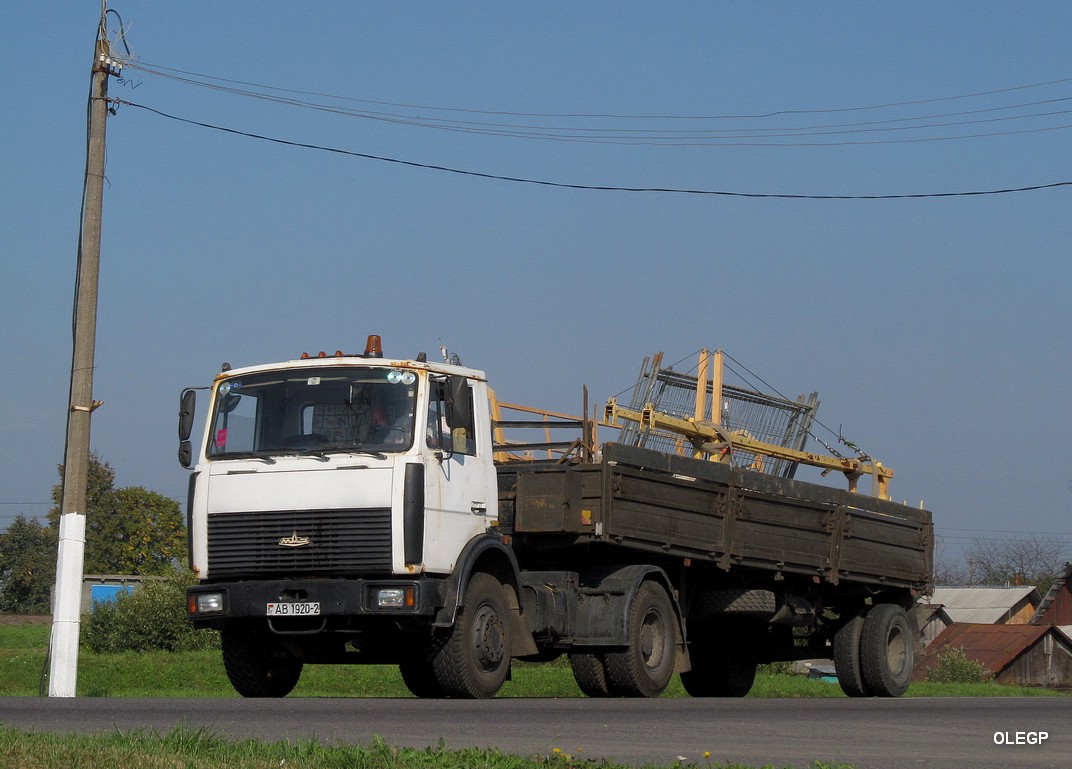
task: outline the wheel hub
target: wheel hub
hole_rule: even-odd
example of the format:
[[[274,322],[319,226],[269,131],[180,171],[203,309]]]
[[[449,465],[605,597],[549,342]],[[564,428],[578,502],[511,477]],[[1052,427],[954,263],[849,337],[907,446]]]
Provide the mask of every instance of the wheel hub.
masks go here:
[[[504,647],[505,629],[501,619],[497,613],[489,607],[482,607],[475,620],[474,625],[477,657],[482,668],[486,670],[492,669],[502,662],[504,655]]]

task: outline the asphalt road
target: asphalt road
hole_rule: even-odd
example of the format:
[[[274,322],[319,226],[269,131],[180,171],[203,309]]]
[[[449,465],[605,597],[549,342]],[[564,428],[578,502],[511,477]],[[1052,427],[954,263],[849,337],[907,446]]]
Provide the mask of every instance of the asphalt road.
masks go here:
[[[213,735],[273,741],[315,737],[324,744],[365,744],[377,734],[391,745],[422,747],[444,744],[448,747],[495,747],[513,755],[549,754],[556,748],[572,755],[638,765],[742,762],[746,764],[807,767],[815,760],[850,763],[858,769],[903,769],[909,767],[1032,769],[1072,766],[1072,698],[898,699],[750,699],[734,700],[502,699],[487,701],[388,699],[91,699],[0,698],[0,724],[17,729],[58,732],[145,729],[165,733],[178,725],[207,728]],[[1040,731],[1049,736],[1033,745]]]

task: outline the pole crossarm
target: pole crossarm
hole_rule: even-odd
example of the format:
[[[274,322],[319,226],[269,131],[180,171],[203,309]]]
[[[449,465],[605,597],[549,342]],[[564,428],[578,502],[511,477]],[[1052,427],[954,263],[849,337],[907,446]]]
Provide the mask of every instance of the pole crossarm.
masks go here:
[[[605,405],[604,422],[619,427],[622,420],[636,423],[641,430],[661,430],[681,435],[690,442],[695,451],[708,454],[712,461],[728,461],[735,449],[755,454],[799,463],[820,468],[825,473],[836,470],[846,475],[849,490],[856,493],[859,479],[866,474],[872,478],[872,495],[889,500],[888,487],[894,471],[878,462],[849,458],[838,458],[785,447],[757,440],[708,421],[691,418],[678,417],[657,411],[650,402],[640,411],[619,405],[613,397]]]

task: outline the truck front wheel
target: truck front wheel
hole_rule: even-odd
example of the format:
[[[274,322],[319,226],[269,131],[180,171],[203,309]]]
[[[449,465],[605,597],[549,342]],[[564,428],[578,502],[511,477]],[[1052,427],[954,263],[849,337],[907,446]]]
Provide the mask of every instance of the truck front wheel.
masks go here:
[[[432,666],[443,695],[456,698],[481,699],[493,697],[504,683],[510,668],[511,644],[509,610],[502,583],[486,573],[477,573],[471,579],[466,590],[463,607],[450,631],[436,638]]]
[[[569,655],[572,672],[576,682],[582,693],[589,697],[610,697],[604,662],[602,656],[596,653],[577,652]]]
[[[666,688],[673,673],[676,653],[676,613],[665,590],[653,581],[645,581],[638,589],[632,603],[628,619],[628,647],[623,651],[606,652],[604,660],[608,687],[612,695],[631,697],[656,697]]]
[[[444,696],[444,692],[437,679],[431,661],[424,659],[417,659],[400,663],[399,670],[404,683],[413,695],[420,698],[436,698]]]
[[[244,697],[283,697],[292,691],[301,675],[304,664],[271,638],[253,631],[244,629],[226,628],[221,633],[221,643],[224,666],[229,679],[236,691]]]

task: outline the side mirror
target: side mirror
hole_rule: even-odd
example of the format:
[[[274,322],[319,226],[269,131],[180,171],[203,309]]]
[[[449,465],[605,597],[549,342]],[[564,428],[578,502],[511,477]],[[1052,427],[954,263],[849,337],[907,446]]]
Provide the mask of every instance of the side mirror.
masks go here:
[[[450,376],[448,380],[448,399],[447,420],[449,428],[467,427],[472,423],[471,404],[467,380],[463,377]]]
[[[192,444],[188,439],[180,443],[178,455],[180,464],[183,468],[190,469],[192,462]]]
[[[186,389],[180,397],[180,406],[178,432],[180,441],[178,456],[181,466],[188,469],[192,463],[192,447],[190,439],[192,431],[196,400],[196,392],[192,389]]]

